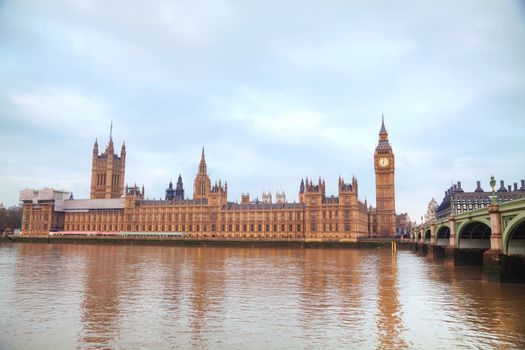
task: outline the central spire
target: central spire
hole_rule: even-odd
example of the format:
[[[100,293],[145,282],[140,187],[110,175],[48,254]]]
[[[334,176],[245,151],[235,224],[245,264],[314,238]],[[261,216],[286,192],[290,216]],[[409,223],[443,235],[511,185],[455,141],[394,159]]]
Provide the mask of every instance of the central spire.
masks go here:
[[[203,146],[202,151],[201,158],[199,166],[199,173],[202,174],[206,174],[207,172],[207,168],[205,158],[204,148]]]

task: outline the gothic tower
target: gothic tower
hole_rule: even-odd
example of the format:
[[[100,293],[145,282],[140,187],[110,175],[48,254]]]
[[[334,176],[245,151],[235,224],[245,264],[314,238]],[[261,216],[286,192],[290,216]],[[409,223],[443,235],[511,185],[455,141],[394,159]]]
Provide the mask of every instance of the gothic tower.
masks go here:
[[[377,235],[381,237],[394,237],[396,229],[395,198],[394,177],[395,167],[393,150],[389,143],[388,136],[384,123],[384,117],[382,117],[382,124],[379,135],[379,142],[376,148],[374,156],[374,163],[376,182]]]
[[[194,183],[194,188],[193,199],[199,199],[208,198],[209,193],[211,188],[211,183],[210,179],[207,174],[207,169],[204,152],[204,148],[203,148],[198,172],[195,178]]]
[[[179,200],[183,200],[184,198],[184,191],[182,179],[181,175],[179,174],[178,180],[176,185],[175,194],[175,198]]]
[[[125,163],[126,153],[125,143],[123,143],[120,156],[115,153],[112,138],[112,126],[111,124],[109,142],[104,153],[99,154],[98,149],[98,143],[96,139],[93,149],[92,160],[91,191],[90,199],[102,199],[119,198],[123,195],[124,191]]]

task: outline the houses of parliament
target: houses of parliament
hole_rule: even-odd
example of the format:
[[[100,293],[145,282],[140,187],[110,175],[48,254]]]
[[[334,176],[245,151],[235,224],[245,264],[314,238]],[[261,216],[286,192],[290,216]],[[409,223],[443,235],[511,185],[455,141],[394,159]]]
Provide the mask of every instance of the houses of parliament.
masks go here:
[[[283,193],[278,193],[274,202],[270,193],[264,193],[261,200],[251,200],[249,194],[243,194],[240,203],[228,201],[228,184],[219,180],[213,184],[207,172],[207,165],[203,148],[193,186],[193,195],[191,199],[186,198],[181,175],[174,187],[170,181],[164,200],[145,200],[144,187],[125,185],[126,146],[122,144],[120,155],[116,152],[111,133],[108,145],[103,152],[99,152],[98,143],[93,144],[90,199],[74,199],[71,193],[47,188],[39,190],[27,189],[20,192],[20,197],[23,207],[22,235],[33,236],[46,236],[57,232],[78,233],[110,233],[131,232],[156,233],[179,232],[187,239],[223,239],[252,240],[259,239],[290,240],[349,241],[361,238],[394,236],[396,227],[394,177],[394,155],[383,120],[379,134],[379,139],[374,155],[376,194],[376,209],[358,198],[358,181],[354,176],[350,183],[339,177],[337,196],[327,196],[325,192],[325,181],[320,178],[316,181],[306,178],[301,180],[299,186],[299,203],[288,203]]]

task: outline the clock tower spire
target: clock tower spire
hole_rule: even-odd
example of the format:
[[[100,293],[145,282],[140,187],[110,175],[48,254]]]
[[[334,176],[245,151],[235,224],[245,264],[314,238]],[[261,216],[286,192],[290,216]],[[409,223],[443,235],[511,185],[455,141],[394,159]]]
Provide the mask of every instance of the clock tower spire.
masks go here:
[[[394,175],[395,169],[394,158],[394,154],[388,138],[388,133],[386,130],[384,122],[384,116],[382,116],[382,123],[379,135],[379,141],[374,154],[374,162],[376,185],[376,204],[377,226],[377,236],[384,237],[394,237],[396,228],[395,200]]]

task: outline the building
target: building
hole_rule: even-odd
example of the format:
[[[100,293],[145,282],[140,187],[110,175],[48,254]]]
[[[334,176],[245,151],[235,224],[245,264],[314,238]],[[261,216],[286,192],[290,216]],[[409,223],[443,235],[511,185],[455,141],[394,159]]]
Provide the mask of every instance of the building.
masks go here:
[[[445,191],[445,195],[441,203],[436,210],[436,218],[439,219],[445,218],[452,214],[458,214],[463,212],[487,207],[491,202],[492,191],[485,192],[481,186],[481,181],[477,181],[477,185],[473,192],[465,192],[462,187],[461,182],[458,182]],[[502,203],[516,199],[525,198],[525,180],[521,180],[521,187],[518,188],[518,182],[513,183],[513,187],[509,184],[506,188],[503,180],[501,180],[499,189],[494,192],[494,195],[498,203]]]
[[[389,143],[388,134],[385,127],[383,116],[379,137],[379,142],[375,151],[374,158],[376,185],[376,194],[377,234],[381,237],[390,237],[394,236],[396,229],[395,198],[394,173],[395,171],[394,156],[392,148]]]
[[[404,213],[396,215],[396,235],[404,237],[408,235],[411,230],[412,226],[412,223],[408,214],[409,213]]]
[[[299,203],[288,203],[284,192],[278,192],[274,204],[270,194],[264,192],[262,201],[250,201],[249,194],[242,194],[241,203],[228,201],[228,184],[219,180],[212,185],[207,169],[204,148],[194,182],[193,199],[185,199],[181,175],[174,190],[170,181],[164,200],[144,200],[144,188],[123,186],[126,150],[123,143],[120,157],[114,153],[112,134],[105,152],[99,155],[97,141],[93,150],[91,199],[73,199],[70,193],[46,189],[40,191],[28,190],[21,191],[20,198],[23,204],[24,216],[22,227],[22,235],[48,235],[51,231],[81,232],[184,232],[187,238],[198,239],[295,239],[318,240],[353,240],[365,237],[394,237],[396,226],[394,180],[394,157],[383,120],[379,136],[379,142],[374,156],[376,177],[377,209],[358,199],[358,181],[354,176],[349,183],[339,177],[337,196],[328,196],[325,191],[325,179],[302,179],[299,186]]]
[[[432,221],[436,219],[436,214],[438,206],[438,204],[437,202],[433,197],[427,206],[427,212],[426,212],[422,221],[424,223]]]

